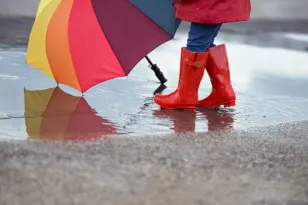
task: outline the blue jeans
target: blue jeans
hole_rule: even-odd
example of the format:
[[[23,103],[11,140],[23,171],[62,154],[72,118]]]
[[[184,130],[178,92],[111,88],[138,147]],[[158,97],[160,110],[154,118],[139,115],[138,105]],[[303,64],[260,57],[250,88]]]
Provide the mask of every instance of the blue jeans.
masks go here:
[[[214,41],[222,25],[223,24],[209,24],[191,23],[190,30],[188,36],[187,44],[186,48],[191,51],[194,52],[204,52],[208,48],[215,46]]]

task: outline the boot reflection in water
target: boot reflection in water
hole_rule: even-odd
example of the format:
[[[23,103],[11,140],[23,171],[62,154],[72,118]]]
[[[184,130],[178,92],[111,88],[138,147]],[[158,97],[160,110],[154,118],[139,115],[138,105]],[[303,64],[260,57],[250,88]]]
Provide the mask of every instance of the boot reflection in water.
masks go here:
[[[208,110],[200,111],[205,118],[207,119],[208,123],[208,131],[218,131],[223,130],[232,129],[234,125],[234,113],[223,111],[219,111],[212,109],[214,110]]]
[[[197,112],[192,110],[185,111],[181,111],[171,110],[161,109],[163,110],[158,110],[153,112],[153,116],[160,118],[168,118],[171,122],[171,129],[176,133],[180,133],[195,132],[197,116],[203,122],[203,118],[207,119],[208,125],[208,131],[217,131],[221,130],[232,129],[234,121],[233,113],[223,111],[211,110],[201,110]]]
[[[171,123],[171,129],[174,130],[175,133],[180,133],[195,132],[196,112],[193,110],[189,110],[180,112],[175,110],[168,110],[162,109],[164,110],[157,110],[153,112],[153,114],[155,117],[162,118],[166,118],[170,119]]]
[[[198,106],[205,107],[218,107],[222,105],[225,107],[235,106],[236,102],[236,96],[231,83],[229,65],[226,49],[225,45],[215,46],[214,41],[223,23],[229,23],[233,22],[246,21],[250,19],[251,7],[250,0],[212,0],[200,1],[183,0],[179,1],[174,1],[175,14],[177,18],[191,23],[186,48],[182,48],[181,53],[180,73],[177,90],[167,95],[155,95],[154,102],[164,109],[194,109]],[[210,78],[212,86],[212,91],[209,96],[198,102],[198,90],[205,68]]]

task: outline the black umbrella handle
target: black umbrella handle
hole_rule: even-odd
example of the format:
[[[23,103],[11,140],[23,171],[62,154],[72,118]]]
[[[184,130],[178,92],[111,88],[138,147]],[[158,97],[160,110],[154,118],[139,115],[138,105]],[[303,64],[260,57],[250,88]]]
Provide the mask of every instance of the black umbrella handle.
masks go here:
[[[159,80],[162,83],[160,84],[165,84],[163,83],[167,82],[167,80],[164,76],[160,69],[157,65],[152,63],[152,61],[148,58],[150,57],[146,56],[145,57],[149,64],[149,66],[154,72],[156,76]]]

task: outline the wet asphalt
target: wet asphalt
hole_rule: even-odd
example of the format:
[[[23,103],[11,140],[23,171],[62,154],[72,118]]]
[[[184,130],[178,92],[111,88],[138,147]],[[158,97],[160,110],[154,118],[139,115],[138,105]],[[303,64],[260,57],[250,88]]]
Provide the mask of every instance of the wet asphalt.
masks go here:
[[[290,123],[272,127],[252,128],[245,131],[241,130],[194,134],[182,134],[163,136],[156,136],[121,138],[112,138],[95,142],[73,143],[63,143],[35,141],[9,141],[0,143],[0,199],[1,205],[13,205],[69,204],[80,205],[84,204],[129,205],[187,205],[308,205],[308,121],[296,123]]]
[[[168,93],[176,88],[178,78],[179,48],[185,44],[187,25],[183,24],[174,40],[161,46],[150,54],[151,59],[159,65],[168,80],[165,86],[160,86],[153,72],[149,69],[146,61],[142,60],[128,77],[109,81],[96,86],[82,96],[76,91],[64,86],[59,87],[51,80],[35,69],[25,64],[25,48],[29,26],[29,19],[5,19],[7,29],[0,29],[0,204],[165,204],[197,204],[308,205],[307,147],[308,93],[305,89],[308,85],[307,59],[308,33],[302,22],[284,23],[265,21],[252,21],[251,25],[245,24],[225,25],[216,43],[227,43],[231,69],[232,81],[238,97],[238,103],[236,107],[229,109],[185,111],[172,111],[162,110],[152,102],[153,93],[158,92]],[[207,95],[211,90],[208,77],[205,76],[201,85],[200,98]],[[17,27],[7,21],[16,22]]]

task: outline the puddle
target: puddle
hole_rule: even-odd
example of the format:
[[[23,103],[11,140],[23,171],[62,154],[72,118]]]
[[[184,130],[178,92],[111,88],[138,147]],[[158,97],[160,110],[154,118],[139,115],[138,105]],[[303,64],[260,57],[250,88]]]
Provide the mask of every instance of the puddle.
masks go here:
[[[14,76],[2,74],[0,74],[0,80],[17,80],[20,78],[18,76]]]
[[[225,129],[234,129],[277,124],[292,121],[308,119],[308,94],[305,90],[308,85],[308,70],[305,66],[308,58],[308,53],[281,49],[265,48],[236,44],[228,44],[232,79],[238,100],[236,108],[214,110],[204,109],[193,111],[179,111],[161,110],[152,101],[154,92],[159,92],[169,93],[176,88],[178,78],[179,48],[185,44],[185,35],[179,34],[176,39],[158,48],[149,55],[153,61],[159,65],[167,79],[166,88],[160,87],[154,73],[149,69],[146,61],[142,60],[136,67],[128,78],[115,79],[98,85],[86,92],[83,97],[76,91],[65,86],[56,87],[55,83],[36,69],[24,64],[25,53],[21,51],[0,51],[0,55],[3,59],[0,62],[0,139],[25,139],[74,140],[82,141],[99,139],[103,137],[112,137],[116,135],[131,136],[140,136],[156,134],[213,131]],[[200,89],[200,98],[207,95],[211,90],[209,78],[205,76]]]
[[[295,33],[289,33],[285,34],[286,37],[292,39],[300,41],[303,41],[308,42],[308,36],[307,34]]]

